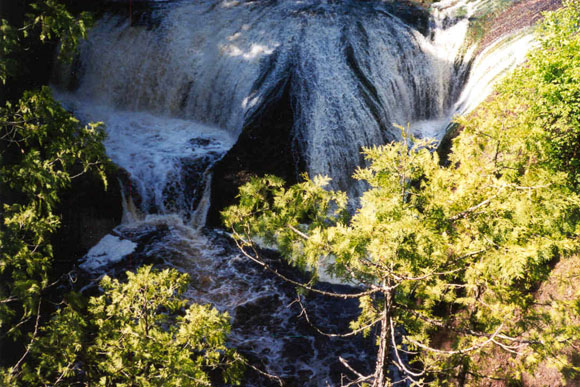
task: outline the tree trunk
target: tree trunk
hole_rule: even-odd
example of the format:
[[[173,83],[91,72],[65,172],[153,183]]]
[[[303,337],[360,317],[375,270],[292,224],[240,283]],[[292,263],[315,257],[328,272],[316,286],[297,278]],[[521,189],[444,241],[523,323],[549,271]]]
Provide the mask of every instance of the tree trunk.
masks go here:
[[[381,328],[379,342],[379,348],[377,354],[377,359],[375,369],[375,374],[376,376],[372,387],[385,387],[389,374],[388,370],[390,357],[390,327],[392,296],[390,291],[385,292],[383,292],[385,304],[383,309],[381,321]]]

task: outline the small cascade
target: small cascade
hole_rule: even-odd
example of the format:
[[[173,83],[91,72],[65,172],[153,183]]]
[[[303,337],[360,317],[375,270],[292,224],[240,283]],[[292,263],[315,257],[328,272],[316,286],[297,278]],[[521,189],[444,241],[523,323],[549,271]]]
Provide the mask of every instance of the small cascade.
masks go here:
[[[525,61],[527,52],[535,45],[533,30],[532,28],[516,31],[497,40],[479,54],[475,60],[468,80],[464,87],[462,92],[455,105],[454,110],[456,114],[466,114],[472,111],[492,93],[494,86],[499,79],[509,71]]]
[[[114,163],[127,172],[130,182],[122,183],[125,188],[123,193],[126,221],[142,219],[145,214],[175,214],[197,226],[204,223],[195,223],[204,219],[204,214],[197,213],[196,209],[207,210],[208,188],[211,181],[211,167],[234,143],[232,136],[226,131],[192,121],[153,115],[149,113],[116,110],[107,106],[80,99],[76,95],[66,94],[56,94],[58,98],[80,118],[85,121],[105,121],[107,134],[105,145],[108,155]]]
[[[439,78],[441,85],[447,85],[449,102],[447,110],[438,116],[409,123],[410,132],[417,137],[422,138],[428,137],[440,141],[447,131],[454,116],[468,114],[490,95],[496,82],[504,75],[524,61],[527,53],[533,46],[533,28],[515,31],[498,39],[480,53],[477,53],[477,45],[469,45],[466,41],[469,30],[469,20],[484,11],[496,8],[501,4],[490,0],[463,1],[446,0],[435,3],[431,6],[432,12],[431,44],[426,46],[426,50],[431,52],[433,56],[442,56],[453,60],[454,66],[450,68],[445,66],[439,69],[440,73],[452,71],[452,75],[446,74]]]

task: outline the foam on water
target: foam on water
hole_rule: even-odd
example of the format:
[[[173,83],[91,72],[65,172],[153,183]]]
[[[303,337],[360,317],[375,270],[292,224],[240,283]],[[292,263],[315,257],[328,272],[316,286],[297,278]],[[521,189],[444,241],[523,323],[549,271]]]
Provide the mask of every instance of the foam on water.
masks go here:
[[[125,257],[133,252],[137,246],[137,244],[127,239],[121,239],[118,237],[108,234],[99,241],[98,244],[91,248],[84,258],[84,262],[78,266],[84,270],[91,271],[96,271],[101,270],[110,265],[120,262]]]

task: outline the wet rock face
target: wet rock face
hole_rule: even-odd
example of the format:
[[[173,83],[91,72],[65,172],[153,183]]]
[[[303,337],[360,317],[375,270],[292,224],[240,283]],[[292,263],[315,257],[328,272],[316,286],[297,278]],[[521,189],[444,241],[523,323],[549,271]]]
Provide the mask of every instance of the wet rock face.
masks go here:
[[[515,2],[509,7],[498,15],[490,20],[487,24],[485,33],[479,45],[478,50],[480,52],[491,44],[497,39],[508,34],[526,27],[534,25],[543,20],[543,12],[556,10],[562,6],[562,0],[525,0],[523,1]]]
[[[419,0],[417,1],[394,1],[390,4],[392,13],[398,17],[407,24],[418,30],[421,34],[426,35],[429,29],[429,12],[428,8],[430,0]]]
[[[207,226],[218,227],[222,225],[220,213],[224,208],[235,203],[235,198],[238,193],[238,188],[249,181],[251,177],[271,174],[284,178],[288,184],[293,184],[297,182],[297,171],[305,169],[300,160],[299,156],[293,150],[291,135],[293,122],[293,114],[288,86],[280,97],[271,103],[244,128],[235,145],[214,167],[211,191],[211,205],[207,219]]]
[[[207,151],[203,149],[215,145],[214,140],[203,138],[195,138],[190,141],[191,145],[197,150],[202,149],[202,155],[198,155],[190,157],[185,157],[180,159],[180,167],[173,177],[169,180],[162,193],[163,201],[163,206],[162,213],[180,213],[188,220],[198,207],[203,197],[207,179],[207,171],[222,154],[215,151]],[[160,209],[155,207],[152,202],[149,207],[142,209],[149,213],[157,213]]]

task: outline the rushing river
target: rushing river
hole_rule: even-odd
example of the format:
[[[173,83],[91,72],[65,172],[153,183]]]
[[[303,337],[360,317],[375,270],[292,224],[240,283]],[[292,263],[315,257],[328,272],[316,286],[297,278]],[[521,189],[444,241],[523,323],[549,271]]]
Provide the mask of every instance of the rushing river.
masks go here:
[[[84,121],[104,121],[108,135],[105,144],[109,157],[128,174],[129,180],[124,182],[124,222],[90,251],[82,268],[97,275],[121,261],[144,260],[170,264],[191,274],[192,284],[188,295],[193,301],[212,304],[233,316],[232,344],[261,369],[297,385],[338,385],[348,372],[337,360],[340,355],[364,371],[372,369],[375,349],[370,339],[343,340],[320,337],[297,317],[298,309],[291,305],[296,292],[240,256],[226,234],[203,227],[210,198],[212,167],[231,149],[244,127],[286,91],[289,95],[292,120],[289,143],[309,175],[324,174],[333,178],[333,185],[356,197],[364,188],[350,178],[355,168],[361,164],[360,148],[399,139],[400,133],[393,123],[408,125],[415,136],[441,139],[454,114],[469,112],[489,94],[494,80],[523,59],[533,40],[525,31],[499,40],[476,57],[474,48],[465,45],[470,16],[483,2],[443,1],[433,6],[427,29],[419,32],[409,18],[402,18],[392,4],[381,1],[329,0],[295,0],[217,1],[190,1],[156,2],[152,9],[130,23],[126,15],[107,14],[94,27],[73,69],[63,69],[55,79],[57,97]],[[329,330],[347,331],[349,321],[357,314],[357,304],[338,304],[316,297],[308,301],[314,317]],[[254,374],[245,382],[249,385],[266,385],[269,380]]]

